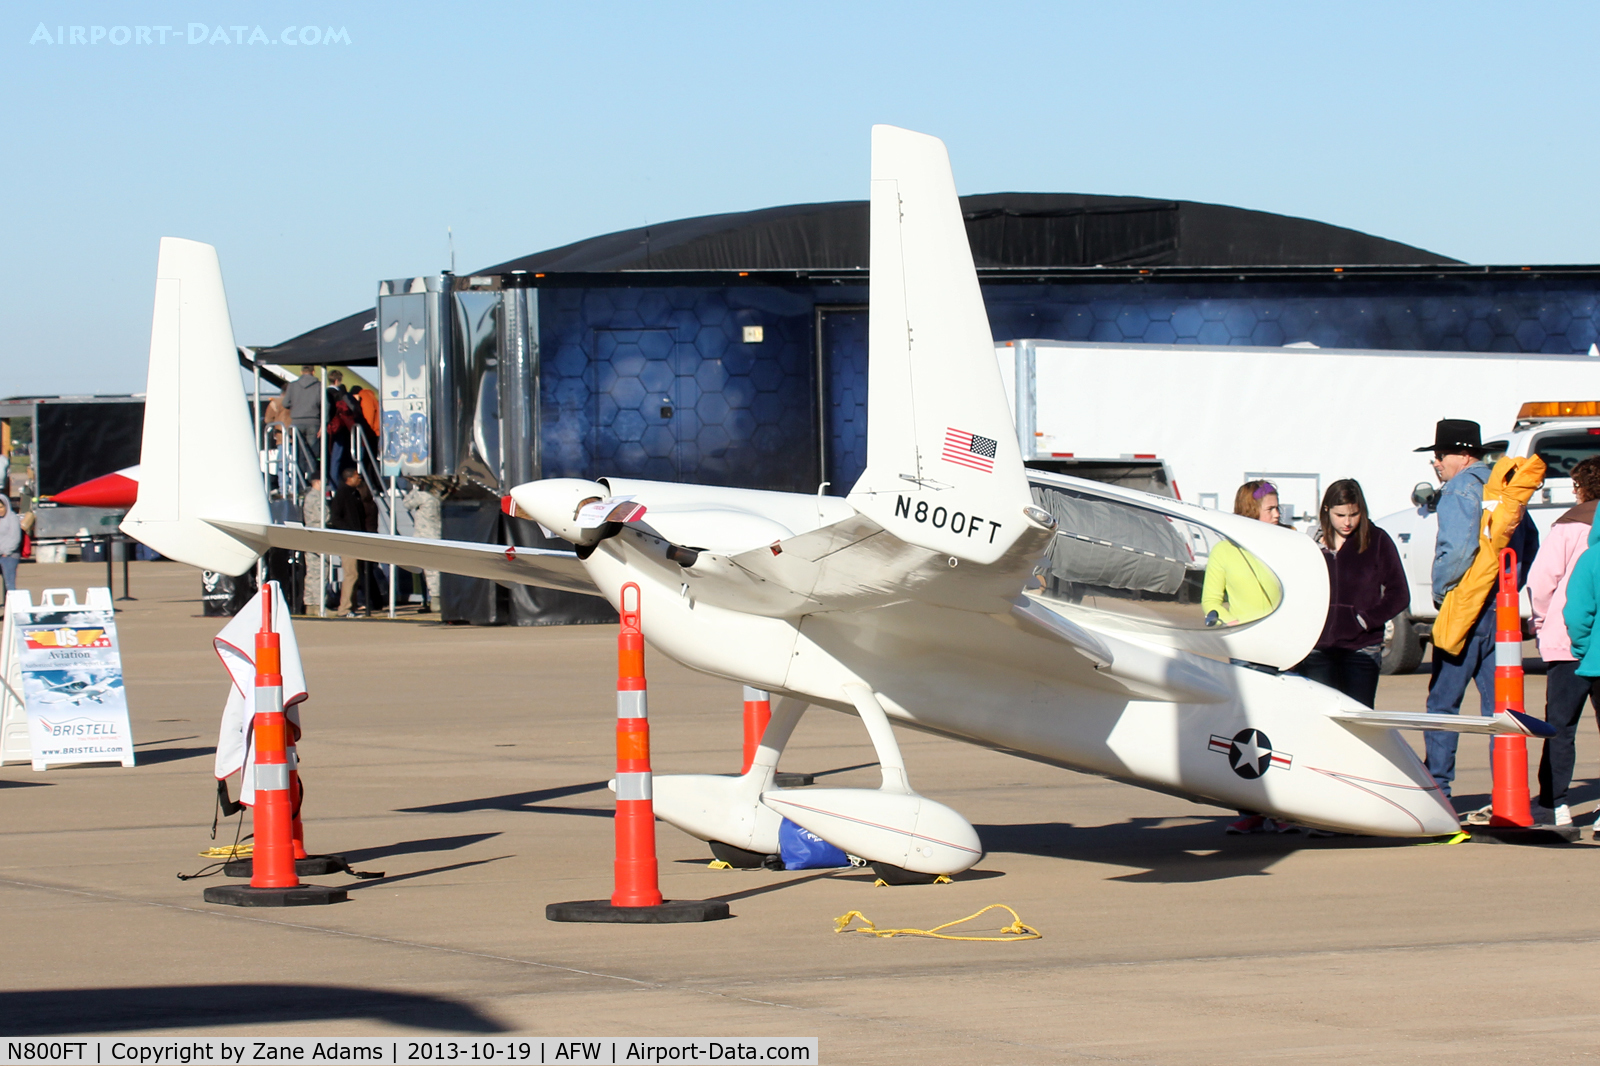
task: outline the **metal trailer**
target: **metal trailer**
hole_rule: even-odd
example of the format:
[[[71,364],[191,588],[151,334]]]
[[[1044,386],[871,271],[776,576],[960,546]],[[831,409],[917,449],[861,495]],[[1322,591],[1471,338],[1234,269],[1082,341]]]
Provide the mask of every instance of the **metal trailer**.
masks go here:
[[[29,418],[33,423],[32,455],[35,482],[32,495],[47,496],[100,476],[138,464],[144,413],[143,395],[96,395],[82,396],[18,397],[0,400],[0,419]]]

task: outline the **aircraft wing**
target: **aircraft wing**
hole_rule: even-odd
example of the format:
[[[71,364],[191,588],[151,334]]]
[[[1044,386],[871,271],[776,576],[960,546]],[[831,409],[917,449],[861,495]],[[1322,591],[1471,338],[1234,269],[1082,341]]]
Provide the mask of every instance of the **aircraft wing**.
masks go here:
[[[262,524],[211,519],[207,522],[258,552],[271,548],[351,556],[364,560],[439,571],[508,583],[523,584],[595,595],[600,593],[574,552],[524,547],[513,547],[317,528],[294,524]]]
[[[1442,730],[1455,732],[1497,735],[1516,735],[1544,738],[1555,736],[1556,730],[1543,721],[1520,712],[1502,711],[1493,716],[1436,714],[1374,710],[1345,710],[1328,713],[1329,717],[1353,728]]]

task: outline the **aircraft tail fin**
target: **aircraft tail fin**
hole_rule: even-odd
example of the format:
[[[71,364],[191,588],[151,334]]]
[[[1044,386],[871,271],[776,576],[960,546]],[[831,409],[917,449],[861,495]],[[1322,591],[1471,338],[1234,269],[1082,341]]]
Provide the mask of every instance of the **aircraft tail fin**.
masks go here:
[[[122,524],[123,531],[170,558],[229,575],[241,574],[257,561],[256,550],[206,522],[207,518],[265,525],[271,523],[249,411],[245,399],[219,262],[212,245],[164,236],[160,245],[150,351],[138,499]]]
[[[901,540],[961,559],[984,563],[998,559],[1030,524],[1022,512],[1032,503],[945,145],[933,137],[881,124],[872,130],[871,253],[869,352],[868,462],[849,498],[852,504]]]

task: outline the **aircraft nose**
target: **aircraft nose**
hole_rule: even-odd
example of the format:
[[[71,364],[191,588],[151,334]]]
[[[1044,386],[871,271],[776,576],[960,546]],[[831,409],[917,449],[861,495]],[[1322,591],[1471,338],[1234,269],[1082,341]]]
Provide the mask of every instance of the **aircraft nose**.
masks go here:
[[[599,542],[601,528],[581,529],[577,520],[577,511],[585,502],[607,498],[610,494],[606,487],[594,481],[572,478],[554,478],[531,482],[513,487],[501,503],[507,513],[539,522],[558,536],[576,545],[589,546]]]

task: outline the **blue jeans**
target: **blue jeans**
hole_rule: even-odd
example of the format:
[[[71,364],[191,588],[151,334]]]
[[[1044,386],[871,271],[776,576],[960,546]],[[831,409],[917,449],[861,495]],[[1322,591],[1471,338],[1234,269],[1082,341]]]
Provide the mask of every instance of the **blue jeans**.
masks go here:
[[[1381,645],[1360,649],[1324,648],[1314,649],[1292,672],[1336,690],[1369,708],[1373,707],[1381,669]]]
[[[1496,622],[1494,600],[1490,598],[1475,623],[1460,653],[1456,655],[1442,654],[1436,646],[1433,650],[1432,674],[1426,704],[1427,712],[1433,714],[1458,714],[1468,684],[1475,682],[1480,693],[1481,713],[1490,717],[1494,712],[1495,626]],[[1445,796],[1449,796],[1455,773],[1459,734],[1452,731],[1425,731],[1426,766]]]
[[[4,589],[8,592],[15,589],[17,568],[20,560],[20,554],[12,554],[8,555],[0,555],[0,575],[3,575]]]

